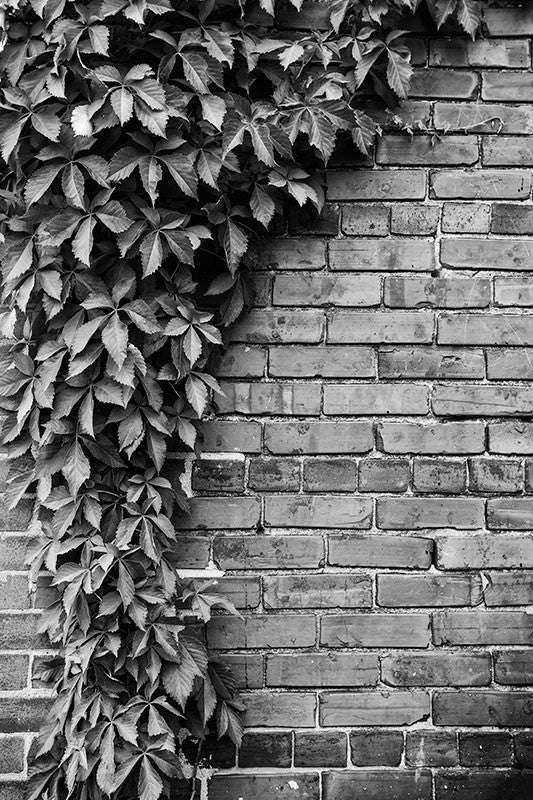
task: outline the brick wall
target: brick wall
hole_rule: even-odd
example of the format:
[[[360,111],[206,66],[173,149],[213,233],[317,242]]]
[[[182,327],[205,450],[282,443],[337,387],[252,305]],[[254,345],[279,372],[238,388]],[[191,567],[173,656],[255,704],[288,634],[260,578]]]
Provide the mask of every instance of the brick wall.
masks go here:
[[[234,667],[242,686],[247,730],[239,755],[224,745],[213,760],[219,771],[210,781],[209,800],[492,800],[531,800],[533,793],[533,592],[533,258],[531,180],[533,161],[533,74],[531,67],[532,7],[489,8],[486,3],[484,39],[412,37],[415,71],[412,96],[401,115],[440,134],[417,133],[413,138],[387,130],[372,161],[358,164],[353,151],[338,156],[327,177],[327,207],[312,227],[300,217],[289,221],[286,234],[266,246],[255,277],[257,307],[231,331],[232,343],[219,369],[226,394],[216,419],[205,424],[205,455],[192,469],[193,499],[181,544],[184,567],[225,569],[220,585],[242,611],[243,619],[219,617],[209,627],[209,641]],[[24,559],[31,542],[27,529],[31,509],[28,504],[0,519],[0,764],[2,800],[19,800],[26,754],[47,702],[30,673],[47,645],[37,632],[39,593],[29,601]]]

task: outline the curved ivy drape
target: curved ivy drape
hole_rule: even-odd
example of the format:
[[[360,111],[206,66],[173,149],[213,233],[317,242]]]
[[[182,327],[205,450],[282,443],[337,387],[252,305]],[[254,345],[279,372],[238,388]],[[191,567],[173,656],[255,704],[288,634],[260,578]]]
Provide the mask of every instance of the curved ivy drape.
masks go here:
[[[207,585],[179,580],[176,544],[180,536],[177,515],[187,504],[180,477],[183,454],[195,450],[200,421],[218,387],[209,367],[222,341],[221,329],[236,319],[246,302],[246,267],[253,263],[253,241],[283,213],[285,203],[322,205],[320,170],[333,152],[338,133],[344,131],[364,154],[370,149],[377,128],[358,102],[363,84],[389,98],[406,96],[412,67],[399,29],[401,12],[417,10],[419,0],[340,0],[330,3],[330,28],[314,33],[279,32],[275,12],[298,14],[303,0],[280,3],[269,0],[37,0],[8,5],[0,96],[1,206],[4,340],[0,381],[3,450],[12,463],[8,491],[13,505],[25,492],[36,490],[44,539],[32,569],[50,571],[58,600],[44,612],[44,628],[61,653],[46,673],[58,696],[40,736],[31,786],[31,798],[170,798],[173,780],[181,776],[184,736],[202,740],[211,726],[240,742],[239,703],[228,670],[208,656],[202,637],[186,620],[207,621],[214,605],[233,609]],[[439,25],[453,13],[466,31],[474,33],[480,9],[474,0],[431,0],[429,7]]]

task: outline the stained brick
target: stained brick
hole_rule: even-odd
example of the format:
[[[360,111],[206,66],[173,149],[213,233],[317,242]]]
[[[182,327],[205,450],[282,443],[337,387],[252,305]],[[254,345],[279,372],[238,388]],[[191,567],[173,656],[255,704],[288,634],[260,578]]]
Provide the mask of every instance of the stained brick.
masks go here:
[[[352,731],[349,736],[351,756],[351,760],[355,765],[364,767],[373,766],[381,766],[394,767],[399,766],[402,757],[403,747],[403,733],[399,731],[384,730]]]
[[[512,798],[512,800],[529,800],[531,788],[532,773],[509,770],[505,771],[492,769],[476,771],[471,770],[454,773],[443,773],[436,778],[436,800],[479,800],[491,800],[495,797],[500,798]]]
[[[258,692],[242,693],[240,699],[246,709],[243,719],[245,727],[261,727],[298,728],[315,727],[315,715],[316,699],[314,694],[290,692],[281,693],[267,691],[269,692]],[[230,795],[227,800],[234,800],[235,795]],[[278,795],[274,794],[273,800],[277,800]],[[265,797],[261,793],[260,798]]]
[[[362,307],[376,306],[380,304],[380,280],[378,276],[358,275],[325,275],[301,273],[295,276],[275,276],[273,302],[276,306],[291,306],[295,305],[316,306],[329,306]]]
[[[524,536],[511,536],[499,534],[479,535],[474,535],[470,532],[452,536],[440,535],[440,531],[436,538],[437,547],[436,562],[439,569],[463,569],[508,568],[533,567],[533,538]]]
[[[523,206],[515,204],[498,203],[493,205],[491,229],[493,233],[509,235],[529,235],[533,234],[533,206]],[[513,280],[509,278],[498,278],[496,275],[496,283],[501,290],[507,286],[513,287]],[[528,286],[527,281],[521,281],[525,289]],[[496,301],[499,302],[497,290],[496,295]]]
[[[433,242],[421,239],[389,238],[384,240],[378,239],[358,239],[332,240],[329,245],[329,253],[330,269],[334,271],[385,271],[389,272],[404,271],[412,271],[416,272],[431,271],[435,268],[435,258]]]
[[[414,648],[419,647],[426,648],[429,642],[429,618],[427,614],[403,614],[399,616],[388,614],[371,613],[373,614],[329,615],[322,617],[320,644],[331,647],[361,647]]]
[[[529,36],[533,35],[533,10],[524,5],[520,5],[515,7],[501,8],[486,8],[484,11],[484,20],[487,32],[489,36]]]
[[[469,464],[470,486],[471,491],[499,493],[521,491],[523,484],[523,470],[522,463],[516,460],[481,458],[479,459],[470,459]]]
[[[324,323],[323,313],[316,311],[251,310],[242,321],[235,324],[231,327],[229,334],[230,341],[256,343],[318,343],[322,339]]]
[[[275,383],[221,382],[221,388],[225,395],[216,401],[220,413],[230,414],[235,413],[253,415],[302,416],[319,414],[321,402],[321,389],[317,384]]]
[[[357,466],[355,461],[348,459],[331,458],[327,459],[307,459],[304,464],[303,487],[305,491],[355,491],[357,480]]]
[[[425,607],[478,605],[482,601],[481,580],[479,575],[468,574],[464,575],[455,574],[441,575],[430,573],[421,575],[386,574],[378,575],[377,582],[377,601],[379,606],[386,607]]]
[[[279,526],[288,525],[296,527],[315,528],[370,528],[372,519],[372,503],[370,499],[364,498],[355,498],[343,496],[315,496],[268,496],[265,500],[265,525],[272,526]]]
[[[27,687],[29,668],[29,658],[27,655],[11,654],[0,654],[0,691],[23,689]]]
[[[524,454],[533,453],[533,423],[529,422],[515,421],[500,423],[494,423],[489,425],[489,445],[490,449],[493,453],[504,454],[513,454],[511,453]]]
[[[519,239],[496,240],[492,239],[472,239],[463,237],[455,239],[449,238],[443,240],[441,248],[441,260],[443,265],[451,268],[468,270],[491,269],[520,271],[530,269],[531,265],[532,251],[528,241]]]
[[[519,348],[512,349],[492,350],[487,350],[487,377],[491,380],[510,380],[514,379],[523,380],[529,380],[533,379],[533,349]]]
[[[427,307],[450,308],[486,307],[490,304],[491,292],[490,280],[481,278],[467,279],[427,278],[420,277],[408,278],[395,276],[386,278],[384,301],[387,306],[398,308],[422,308]]]
[[[261,247],[258,265],[259,269],[307,270],[314,269],[321,269],[326,265],[325,254],[325,246],[323,241],[319,239],[308,239],[284,239],[272,240]]]
[[[410,138],[403,135],[396,136],[384,136],[378,140],[377,153],[376,159],[378,163],[387,165],[394,164],[411,166],[426,165],[473,165],[478,159],[478,148],[475,136],[448,136],[435,141],[433,136],[425,135],[420,135]]]
[[[304,654],[294,655],[273,655],[267,657],[267,685],[271,686],[300,687],[328,687],[371,686],[376,684],[378,679],[378,655],[364,654],[349,654],[329,653],[325,654],[309,652]]]
[[[433,548],[433,540],[417,537],[374,535],[370,534],[362,535],[346,535],[330,535],[329,563],[336,566],[371,567],[417,569],[427,569],[431,564]]]
[[[315,568],[320,566],[323,556],[323,543],[320,536],[312,535],[291,535],[286,536],[268,535],[254,535],[219,537],[215,539],[213,547],[214,558],[221,569],[239,570],[252,568],[259,569],[286,568]]]
[[[377,501],[377,524],[378,528],[403,530],[446,527],[474,529],[483,526],[484,507],[482,499],[461,497],[434,498],[412,497],[380,497]]]
[[[346,692],[332,693],[324,692],[320,697],[320,722],[322,726],[394,726],[411,725],[423,721],[429,717],[430,707],[430,697],[426,692],[394,691],[376,691]]]
[[[256,422],[226,422],[218,420],[215,421],[205,421],[202,426],[203,442],[203,452],[243,452],[256,453],[261,451],[261,425]]]
[[[229,667],[239,689],[244,689],[261,688],[263,685],[263,656],[249,653],[243,655],[239,655],[224,653],[224,663]]]
[[[333,608],[337,607],[350,608],[367,608],[372,606],[372,582],[369,575],[353,575],[324,574],[320,575],[264,577],[264,603],[266,608]]]
[[[491,208],[489,204],[482,204],[458,202],[448,202],[443,205],[442,224],[442,230],[446,233],[488,233],[490,226],[490,214]]]
[[[473,41],[466,39],[453,38],[431,40],[429,62],[433,66],[471,67],[480,66],[521,68],[529,66],[529,48],[526,40],[508,41],[504,39],[500,40],[484,40],[480,39]]]
[[[458,762],[456,734],[452,732],[421,730],[407,732],[406,743],[406,763],[412,767],[446,767],[455,766]]]
[[[434,321],[433,314],[427,311],[409,312],[384,312],[380,311],[370,312],[332,312],[329,320],[327,337],[328,341],[335,344],[350,343],[401,343],[428,344],[432,342]]]
[[[432,400],[432,407],[436,416],[444,416],[478,417],[483,416],[493,417],[533,415],[533,401],[529,387],[517,385],[498,386],[494,385],[461,385],[447,384],[434,386]]]
[[[488,101],[519,102],[529,103],[533,87],[533,75],[529,72],[504,71],[488,71],[483,73],[482,94],[483,99]],[[523,6],[520,11],[524,15],[528,12]]]
[[[394,205],[392,209],[391,228],[392,233],[404,235],[425,236],[435,235],[437,229],[440,213],[440,207],[411,203],[405,203]]]
[[[511,650],[495,652],[494,657],[495,682],[507,685],[528,685],[533,684],[533,662],[531,658],[531,649],[526,650]],[[532,763],[527,766],[533,766]]]
[[[410,465],[408,459],[370,458],[372,459],[362,459],[359,465],[359,487],[362,492],[370,491],[377,492],[402,492],[406,490],[408,486],[410,478]]]
[[[505,166],[516,167],[520,166],[525,167],[533,165],[533,157],[531,150],[528,146],[528,140],[521,137],[499,136],[485,136],[483,142],[483,153],[482,160],[484,166],[495,167]],[[514,226],[510,226],[507,230],[502,232],[506,234],[518,233]]]
[[[270,348],[269,374],[273,377],[296,377],[301,378],[324,377],[366,378],[375,376],[375,370],[372,351],[369,347],[359,346],[337,346],[330,345],[323,347],[278,347]]]
[[[457,494],[465,491],[467,482],[466,463],[462,461],[427,459],[415,458],[413,462],[413,487],[416,492],[447,494]]]
[[[210,781],[209,792],[208,796],[209,800],[235,800],[240,797],[256,797],[262,800],[277,800],[281,791],[288,800],[319,800],[319,791],[318,774],[306,775],[307,774],[286,772],[278,775],[260,775],[256,776],[242,775],[215,775]]]
[[[249,467],[248,484],[250,488],[257,490],[272,491],[291,491],[298,490],[300,483],[300,464],[296,459],[284,458],[262,458],[260,459],[251,459]]]
[[[433,701],[433,717],[435,725],[444,726],[466,726],[471,727],[486,726],[509,727],[530,727],[531,721],[531,694],[527,692],[504,693],[496,691],[448,691],[435,693]]]
[[[370,422],[320,422],[282,423],[267,423],[265,427],[265,447],[270,453],[283,454],[299,453],[316,454],[363,453],[372,449],[373,445],[372,427]]]
[[[378,430],[378,439],[380,448],[385,452],[390,453],[455,454],[480,453],[484,452],[484,426],[478,422],[454,422],[434,424],[428,423],[420,423],[386,422],[379,425]]]
[[[470,199],[526,199],[529,195],[531,188],[531,176],[526,170],[441,170],[432,172],[431,177],[431,193],[435,198],[453,199],[457,198]]]
[[[358,772],[332,772],[324,774],[324,800],[352,800],[356,797],[363,797],[367,800],[420,800],[430,800],[432,792],[431,775],[430,771],[388,770],[379,771],[373,770],[367,770]]]
[[[278,616],[264,615],[256,615],[241,618],[233,617],[216,617],[211,620],[208,626],[208,638],[209,646],[219,649],[311,647],[315,642],[315,618],[310,615],[291,615],[283,614]]]
[[[448,69],[444,70],[428,68],[430,69],[416,69],[412,77],[408,96],[432,99],[437,98],[471,99],[478,89],[479,77],[477,73],[460,70]]]
[[[195,497],[190,500],[188,513],[182,512],[179,516],[179,526],[186,529],[201,529],[224,528],[233,529],[254,527],[259,522],[260,512],[260,500],[256,497],[234,497]]]
[[[498,767],[513,765],[512,739],[509,733],[476,733],[459,732],[459,748],[460,762],[462,766],[493,766]]]
[[[347,415],[352,416],[373,415],[424,415],[428,413],[429,395],[429,387],[419,385],[397,384],[393,383],[389,384],[383,382],[378,384],[373,383],[359,383],[352,385],[330,383],[324,387],[324,414],[329,415]]]
[[[509,497],[507,498],[492,498],[487,501],[487,523],[489,528],[503,529],[508,530],[527,530],[531,529],[531,522],[533,510],[533,498],[523,497]]]
[[[443,313],[440,317],[438,323],[438,344],[471,345],[500,345],[523,346],[533,344],[533,314],[511,315],[500,314],[478,315],[463,313]]]
[[[194,466],[192,483],[194,491],[242,491],[244,487],[244,460],[227,460],[229,459],[218,460],[204,459],[196,462]]]
[[[384,200],[423,199],[426,191],[426,178],[423,170],[404,170],[386,171],[359,170],[355,171],[331,171],[327,173],[327,196],[329,200],[337,201],[342,200]]]
[[[342,232],[348,235],[367,236],[384,236],[388,234],[389,228],[391,211],[389,206],[375,203],[373,204],[363,204],[345,205],[342,209]]]
[[[437,611],[433,616],[433,637],[436,645],[474,645],[513,644],[517,645],[530,643],[533,632],[533,619],[527,613],[520,611]]]
[[[0,699],[0,733],[35,732],[39,730],[45,719],[46,715],[49,711],[51,706],[51,700],[37,697],[31,698],[11,697],[4,697]]]
[[[382,657],[382,679],[386,684],[394,686],[485,686],[491,683],[491,666],[489,654],[447,653],[401,653]]]
[[[243,738],[242,745],[239,751],[239,766],[244,768],[261,767],[290,767],[292,759],[292,737],[290,733],[275,732],[277,733],[246,733]]]
[[[13,609],[25,609],[30,607],[29,582],[27,573],[17,574],[5,574],[0,573],[0,610]]]
[[[483,378],[485,374],[485,362],[483,350],[471,348],[460,350],[456,348],[436,347],[381,347],[378,355],[379,363],[378,369],[380,378],[431,378],[448,379]]]
[[[323,731],[319,733],[296,733],[294,745],[294,766],[299,767],[345,767],[347,762],[347,739],[345,733],[332,731]]]

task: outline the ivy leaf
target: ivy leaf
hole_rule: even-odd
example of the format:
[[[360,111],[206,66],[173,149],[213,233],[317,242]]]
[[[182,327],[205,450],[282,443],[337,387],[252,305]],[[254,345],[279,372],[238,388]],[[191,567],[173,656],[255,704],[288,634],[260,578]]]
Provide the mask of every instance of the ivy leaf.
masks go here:
[[[253,190],[250,200],[250,207],[254,218],[266,227],[270,224],[275,212],[275,203],[267,191],[258,185],[256,185]]]
[[[389,84],[394,91],[400,98],[405,99],[408,95],[413,69],[409,61],[410,54],[406,48],[403,54],[389,47],[388,52],[387,79]]]
[[[71,494],[75,497],[85,481],[89,479],[91,472],[90,462],[84,453],[80,443],[77,438],[67,451],[61,471],[67,480]]]
[[[458,20],[463,29],[474,38],[480,23],[481,17],[481,6],[478,0],[458,0],[458,7],[457,14]]]
[[[202,380],[195,376],[189,375],[187,378],[185,386],[187,398],[199,417],[201,417],[203,414],[207,405],[207,389]]]
[[[128,331],[127,326],[121,321],[117,312],[114,312],[103,329],[101,334],[103,343],[106,349],[118,368],[122,367],[127,356],[128,340]]]
[[[204,119],[211,123],[217,130],[221,130],[226,112],[226,104],[222,98],[215,95],[202,95],[200,98],[202,112]]]
[[[163,783],[146,755],[141,761],[138,782],[139,800],[158,800],[163,790]]]

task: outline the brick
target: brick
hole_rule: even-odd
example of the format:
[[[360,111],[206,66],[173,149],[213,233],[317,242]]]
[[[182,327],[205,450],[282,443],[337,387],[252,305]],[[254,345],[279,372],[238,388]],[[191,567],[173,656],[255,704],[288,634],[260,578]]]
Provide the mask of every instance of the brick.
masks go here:
[[[487,524],[489,528],[493,528],[505,530],[527,530],[531,529],[531,515],[533,512],[533,498],[525,497],[504,497],[502,498],[492,498],[487,501]]]
[[[372,686],[376,684],[378,679],[378,656],[369,654],[309,653],[294,655],[273,655],[267,657],[267,686],[295,687]]]
[[[263,656],[255,654],[236,655],[224,653],[224,663],[229,667],[239,689],[261,688],[263,685]]]
[[[490,304],[491,294],[491,287],[490,280],[482,278],[468,279],[427,278],[419,277],[407,278],[406,277],[386,277],[384,301],[387,306],[398,308],[422,308],[427,307],[450,308],[485,308]]]
[[[472,770],[455,773],[444,773],[436,777],[436,800],[492,800],[492,798],[508,798],[514,800],[529,800],[531,788],[532,773],[523,773],[516,771],[497,771],[493,769],[476,772]]]
[[[451,726],[455,725],[473,727],[489,726],[506,727],[531,727],[531,693],[524,692],[503,693],[499,691],[448,691],[435,693],[433,702],[434,724],[440,726]]]
[[[286,772],[277,776],[265,775],[254,776],[234,775],[216,775],[210,779],[209,792],[208,796],[209,800],[235,800],[240,797],[256,797],[262,800],[277,800],[281,793],[289,800],[319,800],[319,791],[318,774],[309,775]]]
[[[229,341],[256,343],[318,343],[322,339],[324,323],[323,313],[317,311],[251,310],[243,320],[232,325],[229,331]]]
[[[465,491],[467,482],[466,463],[462,461],[442,460],[415,458],[413,462],[413,487],[415,491],[448,494],[460,493]]]
[[[480,453],[484,452],[484,428],[482,424],[477,422],[453,422],[433,424],[407,423],[385,423],[378,425],[378,438],[380,449],[389,453],[457,454]]]
[[[202,423],[203,447],[203,452],[243,452],[256,453],[261,451],[261,427],[259,423],[239,420],[238,422],[228,422],[218,420],[214,421],[206,421]]]
[[[24,698],[18,697],[14,698],[4,697],[0,699],[0,733],[35,732],[40,729],[51,706],[51,700],[44,698]]]
[[[405,169],[407,170],[381,171],[369,170],[331,171],[327,172],[327,196],[330,201],[349,200],[383,200],[387,201],[408,199],[419,200],[424,199],[426,190],[426,178],[423,171]]]
[[[245,528],[251,528],[258,524],[260,515],[260,499],[256,497],[242,497],[231,496],[227,497],[192,497],[189,502],[189,512],[183,512],[179,514],[179,527],[186,529],[201,529],[222,528],[232,529]]]
[[[419,38],[409,37],[405,37],[402,42],[407,46],[411,53],[411,64],[418,66],[422,66],[426,64],[427,60],[427,44],[425,40]]]
[[[244,768],[261,767],[290,767],[292,759],[292,737],[290,733],[278,732],[274,733],[246,733],[243,738],[241,747],[239,751],[239,766]]]
[[[26,785],[22,782],[14,782],[8,781],[0,783],[0,800],[23,800],[27,796]]]
[[[247,287],[250,294],[250,304],[252,308],[261,308],[271,305],[270,299],[272,295],[272,276],[263,273],[259,273],[246,276]]]
[[[492,218],[491,229],[493,233],[509,235],[529,235],[533,234],[533,206],[523,206],[515,204],[498,203],[493,205],[492,210]],[[496,283],[499,289],[503,290],[507,287],[513,287],[513,278],[497,278]],[[522,280],[522,286],[531,292],[531,288],[526,281]],[[496,302],[500,302],[498,299],[498,289],[496,295]],[[519,279],[514,279],[517,283]],[[518,302],[519,305],[523,304]],[[514,302],[508,304],[514,304]]]
[[[482,94],[482,98],[487,101],[520,102],[526,103],[530,101],[531,94],[533,90],[533,75],[529,72],[501,71],[488,71],[483,73]]]
[[[523,484],[523,470],[522,463],[516,460],[504,459],[478,458],[480,459],[469,459],[470,491],[500,493],[521,491]]]
[[[514,746],[517,765],[522,768],[533,768],[533,734],[525,732],[520,732],[514,735]]]
[[[329,244],[329,250],[330,270],[335,271],[363,271],[383,272],[412,271],[416,272],[431,271],[435,268],[435,258],[433,241],[398,238],[391,237],[386,239],[350,239],[332,240]]]
[[[258,608],[260,601],[260,578],[254,578],[230,577],[227,576],[217,579],[217,589],[222,595],[230,600],[237,609],[245,609]]]
[[[418,575],[390,574],[377,575],[378,605],[384,607],[419,607],[464,606],[477,605],[482,601],[481,580],[479,575],[465,574],[440,575],[433,573]]]
[[[466,654],[429,652],[427,653],[401,653],[382,657],[382,680],[387,684],[393,686],[485,686],[491,683],[491,666],[489,654]]]
[[[30,607],[29,584],[28,573],[16,574],[12,574],[0,573],[0,610],[13,609],[26,609]]]
[[[329,306],[362,307],[376,306],[380,304],[380,281],[378,276],[358,275],[325,275],[301,273],[295,276],[276,276],[274,284],[274,292],[273,301],[274,305],[283,306],[301,305],[306,306]]]
[[[320,421],[283,424],[284,423],[267,423],[265,427],[265,446],[268,452],[280,454],[300,453],[311,454],[344,454],[369,452],[373,446],[372,426],[370,422],[334,422]]]
[[[441,38],[430,41],[429,65],[444,67],[480,67],[488,66],[493,68],[497,67],[518,68],[529,67],[529,48],[526,40],[508,41],[504,39],[498,40],[484,40],[480,39],[473,41],[467,39],[453,38]]]
[[[0,773],[4,774],[11,773],[18,773],[23,771],[24,767],[25,743],[24,738],[20,736],[8,736],[0,738]]]
[[[525,536],[509,536],[500,534],[482,535],[474,536],[466,531],[464,535],[450,536],[437,535],[436,539],[437,547],[436,563],[439,569],[448,569],[527,568],[533,567],[533,539]]]
[[[32,613],[23,613],[17,614],[9,613],[0,616],[0,650],[47,649],[51,648],[47,635],[37,633],[39,627],[40,619],[40,615]]]
[[[512,348],[514,349],[492,350],[487,351],[487,377],[491,380],[510,380],[514,379],[523,380],[529,380],[533,379],[533,349],[519,348]]]
[[[362,236],[385,236],[389,233],[390,218],[391,212],[390,207],[383,204],[363,204],[345,205],[342,209],[342,221],[341,226],[343,234]]]
[[[273,491],[293,491],[298,489],[300,484],[300,464],[296,459],[278,458],[261,458],[250,460],[248,483],[249,487],[256,490]]]
[[[280,536],[268,535],[246,535],[216,538],[213,547],[213,556],[215,561],[221,569],[241,570],[246,569],[299,568],[316,568],[320,565],[324,556],[321,536],[297,535]]]
[[[380,378],[433,378],[446,379],[483,378],[485,374],[485,362],[483,350],[470,348],[462,350],[440,347],[381,347],[378,356],[378,369]]]
[[[351,731],[349,736],[351,755],[351,761],[358,766],[383,766],[394,767],[400,765],[403,751],[403,733],[399,731],[393,731],[385,729],[382,730]]]
[[[2,513],[0,515],[0,531],[25,531],[29,524],[32,515],[34,504],[32,500],[26,499],[21,499],[14,509],[7,508],[7,501],[4,495],[0,494],[0,508]]]
[[[428,68],[430,69],[416,69],[412,77],[409,92],[410,97],[422,98],[426,97],[431,100],[438,98],[471,99],[477,93],[479,82],[478,73],[461,70],[448,69],[444,70]]]
[[[368,312],[332,312],[329,319],[327,341],[336,344],[348,343],[423,344],[428,344],[432,342],[434,321],[432,313],[427,311],[407,312],[384,312],[380,311]]]
[[[387,107],[383,100],[370,100],[365,103],[365,110],[385,132],[396,132],[409,127],[414,130],[426,130],[430,127],[431,117],[431,102],[412,99],[403,100],[400,105],[396,105],[392,109]]]
[[[428,413],[429,397],[429,387],[420,385],[373,383],[359,383],[351,385],[329,383],[324,388],[324,414],[329,415],[347,415],[352,416],[373,415],[424,415]]]
[[[483,500],[475,498],[458,497],[436,498],[408,497],[380,497],[377,501],[377,527],[384,529],[392,529],[403,530],[441,527],[475,529],[483,526],[484,509]]]
[[[367,770],[358,772],[352,772],[326,773],[324,777],[324,800],[351,800],[357,797],[363,797],[367,800],[408,800],[430,800],[432,793],[431,775],[430,771],[388,770],[384,771]]]
[[[525,5],[521,4],[515,7],[501,8],[486,8],[484,11],[484,20],[487,34],[490,36],[529,36],[533,35],[533,10]]]
[[[430,707],[430,696],[424,692],[392,691],[362,691],[357,693],[342,692],[336,693],[323,692],[320,698],[320,724],[325,727],[332,726],[393,726],[412,725],[425,720],[429,717]]]
[[[533,315],[524,313],[519,316],[515,315],[496,314],[486,315],[478,315],[463,313],[443,313],[438,322],[438,344],[475,345],[501,345],[522,346],[533,345]]]
[[[263,579],[264,589],[264,603],[266,608],[368,608],[372,606],[372,581],[369,575],[351,575],[323,574],[321,575],[309,575],[266,577]]]
[[[0,536],[0,570],[26,570],[28,567],[28,560],[38,547],[39,541],[38,539],[27,534],[23,535],[11,534],[4,534]]]
[[[220,413],[226,414],[241,413],[239,414],[278,416],[286,415],[293,416],[317,415],[320,411],[321,399],[321,387],[315,384],[279,383],[249,383],[241,382],[235,383],[221,382],[221,388],[225,395],[216,402]]]
[[[194,465],[192,481],[192,486],[195,491],[242,491],[244,487],[244,460],[230,460],[226,459],[220,460],[203,460],[197,461]]]
[[[295,233],[325,235],[337,235],[339,228],[340,211],[338,207],[331,204],[325,204],[318,215],[313,207],[312,211],[306,206],[290,211],[289,220],[289,225],[291,233]]]
[[[347,762],[347,739],[345,733],[333,731],[325,731],[318,733],[296,733],[294,745],[294,767],[345,767]]]
[[[308,239],[280,239],[263,242],[259,254],[258,269],[307,270],[322,269],[326,266],[325,253],[325,246],[323,241],[319,239]]]
[[[244,693],[239,697],[246,710],[243,717],[245,727],[303,728],[315,726],[315,710],[316,702],[315,695],[311,693],[282,693],[266,691],[268,692],[256,692]],[[234,800],[233,794],[228,800]]]
[[[483,416],[510,416],[533,415],[533,400],[529,388],[524,386],[470,385],[462,385],[448,384],[435,386],[433,391],[432,404],[434,414],[438,416],[458,416],[465,417],[472,416],[476,417]]]
[[[23,689],[27,687],[29,668],[29,658],[27,655],[11,654],[0,654],[0,691]]]
[[[330,564],[338,566],[370,567],[416,569],[428,569],[432,563],[433,540],[419,537],[389,536],[380,534],[352,535],[330,535],[329,560]]]
[[[519,611],[437,611],[433,616],[433,637],[436,645],[467,645],[514,644],[518,645],[530,643],[533,632],[533,619],[527,613]]]
[[[496,652],[494,654],[494,664],[495,682],[507,685],[528,685],[533,684],[533,662],[531,658],[531,649],[526,650],[511,650]]]
[[[410,465],[408,459],[371,458],[362,460],[359,465],[359,483],[360,491],[389,492],[402,492],[406,490],[409,484],[410,476]]]
[[[525,460],[525,471],[526,475],[525,482],[525,488],[527,492],[533,492],[533,460],[529,458]]]
[[[370,648],[374,647],[403,648],[427,647],[429,640],[429,619],[427,614],[407,614],[397,615],[373,613],[372,614],[330,615],[322,617],[320,645],[331,647],[359,647]]]
[[[242,618],[232,617],[213,617],[208,626],[208,646],[219,649],[264,648],[309,647],[315,645],[315,620],[314,616],[290,615],[284,614],[279,616],[261,615],[255,615]]]
[[[520,170],[442,170],[431,172],[431,195],[437,198],[490,199],[526,199],[529,195],[531,188],[531,177],[528,172]]]
[[[491,209],[489,204],[454,202],[448,202],[443,205],[442,222],[442,230],[446,233],[488,233],[490,226],[490,213]]]
[[[196,568],[207,567],[209,559],[209,539],[205,536],[190,536],[180,535],[173,547],[173,550],[180,566],[186,568]]]
[[[403,235],[430,236],[435,235],[437,228],[441,209],[437,206],[432,206],[410,203],[399,204],[392,207],[391,232]]]
[[[500,136],[486,136],[483,140],[483,165],[492,167],[505,166],[517,167],[522,166],[524,167],[533,165],[533,156],[524,139],[519,137]],[[513,225],[502,233],[508,234],[517,233]]]
[[[401,134],[397,136],[384,136],[378,140],[376,161],[380,164],[389,165],[394,164],[410,166],[439,165],[472,165],[478,161],[478,148],[475,136],[446,136],[436,140],[431,135],[418,135],[411,138]]]
[[[372,350],[368,347],[328,345],[324,347],[286,347],[270,348],[269,375],[276,377],[295,377],[299,378],[324,377],[358,377],[363,378],[374,377],[375,373]]]
[[[288,28],[320,30],[328,29],[330,25],[329,10],[327,6],[320,0],[306,0],[298,12],[293,6],[287,4],[283,5],[276,14],[276,23],[282,29]]]
[[[533,132],[533,110],[530,105],[506,105],[482,103],[452,103],[436,102],[434,116],[434,125],[437,130],[466,132],[480,134],[490,134],[497,135],[502,131],[506,134],[529,134]]]
[[[449,268],[469,270],[487,269],[516,271],[530,269],[531,263],[531,255],[527,241],[510,239],[503,240],[487,239],[473,239],[463,237],[455,239],[450,238],[442,240],[441,251],[441,260],[443,265]]]
[[[460,762],[462,766],[511,766],[513,761],[511,734],[505,733],[476,733],[459,732],[459,748]]]
[[[265,498],[265,526],[281,526],[288,525],[296,527],[315,528],[367,528],[371,526],[372,518],[372,503],[370,499],[364,498],[355,498],[343,496],[278,496],[269,496]]]
[[[304,461],[303,487],[305,491],[355,491],[357,482],[357,466],[355,460],[335,458],[333,459],[313,459]]]
[[[455,766],[458,761],[456,734],[452,732],[422,730],[418,731],[407,732],[406,743],[406,765],[414,767],[446,767]]]
[[[489,445],[491,452],[501,454],[526,454],[533,453],[533,423],[529,422],[515,421],[500,423],[494,423],[489,425]]]

